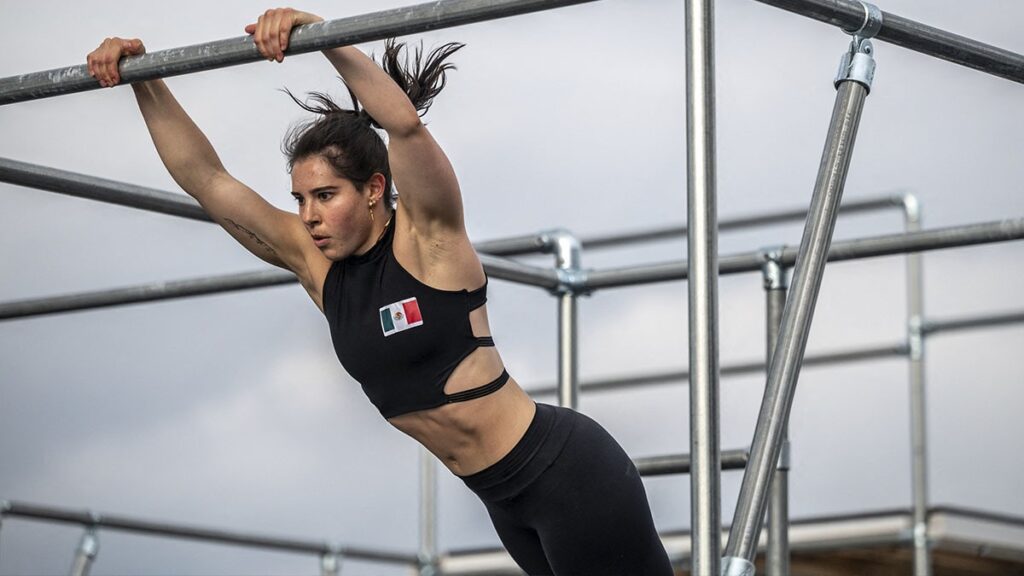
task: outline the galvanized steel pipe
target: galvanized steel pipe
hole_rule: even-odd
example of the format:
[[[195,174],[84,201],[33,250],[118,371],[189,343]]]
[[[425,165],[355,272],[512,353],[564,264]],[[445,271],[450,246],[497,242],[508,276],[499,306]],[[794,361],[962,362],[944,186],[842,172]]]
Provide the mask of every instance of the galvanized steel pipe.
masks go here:
[[[106,529],[186,539],[318,555],[341,554],[350,559],[395,563],[415,566],[418,562],[415,554],[392,552],[349,546],[334,547],[322,542],[266,537],[227,531],[131,519],[126,518],[24,503],[8,502],[4,516],[35,519],[83,525],[95,529]]]
[[[718,253],[717,246],[714,27],[714,0],[689,0],[685,5],[687,137],[687,205],[689,278],[688,293],[690,387],[689,391],[691,472],[690,477],[692,558],[691,573],[695,576],[719,576],[721,528],[720,491],[718,311]]]
[[[479,22],[588,2],[594,0],[441,0],[432,2],[300,26],[293,30],[286,55],[291,55]],[[159,51],[124,59],[120,66],[122,83],[130,83],[192,73],[265,60],[258,52],[251,36],[243,36],[207,43]],[[89,76],[86,64],[72,66],[0,79],[0,105],[96,89],[101,87],[97,80]]]
[[[909,354],[911,455],[913,536],[914,555],[913,566],[914,576],[932,576],[928,538],[927,513],[928,500],[927,489],[928,483],[926,409],[923,322],[924,317],[923,302],[924,295],[922,254],[912,253],[907,255],[907,327]],[[909,232],[921,231],[920,207],[915,197],[909,195],[905,200],[905,229]]]
[[[830,246],[827,257],[829,262],[845,261],[909,253],[969,246],[1024,239],[1024,218],[1004,220],[941,228],[912,233],[893,234],[836,242]],[[687,279],[689,274],[689,266],[687,261],[677,261],[656,264],[589,271],[580,289],[591,291],[599,289]],[[719,273],[723,275],[760,271],[762,261],[761,252],[746,252],[719,257]],[[797,248],[785,248],[780,262],[791,267],[797,260]]]
[[[104,202],[201,221],[212,222],[212,220],[195,200],[185,195],[82,174],[18,161],[6,158],[0,158],[0,181],[8,183],[86,199]]]
[[[691,459],[689,454],[678,454],[636,458],[632,460],[642,477],[677,474],[688,474],[691,470]],[[720,461],[722,470],[739,470],[744,468],[748,460],[748,452],[744,449],[722,451]]]
[[[150,283],[138,286],[0,303],[0,321],[35,316],[189,297],[283,285],[297,282],[297,278],[290,272],[274,269],[260,271],[175,281]],[[498,258],[481,256],[481,261],[490,277],[535,284],[550,289],[559,286],[559,278],[553,270],[530,266]]]
[[[781,453],[771,483],[768,513],[768,534],[765,564],[767,576],[789,576],[790,555],[788,534],[789,526],[788,472],[790,467],[789,457],[788,425],[783,432]],[[766,301],[766,367],[772,360],[772,355],[777,344],[782,315],[786,302],[788,284],[787,271],[778,261],[782,250],[765,250],[766,259],[763,272]]]
[[[1024,83],[1024,55],[1019,54],[907,19],[887,12],[883,12],[883,24],[874,38],[931,56],[1020,83]],[[860,1],[852,0],[757,0],[757,1],[848,30],[858,28],[865,19],[864,9]],[[971,4],[962,4],[964,10]]]
[[[736,559],[752,564],[767,502],[769,483],[780,454],[782,433],[787,423],[814,310],[849,165],[861,114],[868,89],[858,81],[839,82],[835,106],[796,265],[790,296],[784,311],[778,345],[773,353],[769,377],[751,448],[751,460],[745,472],[725,554],[726,562]]]

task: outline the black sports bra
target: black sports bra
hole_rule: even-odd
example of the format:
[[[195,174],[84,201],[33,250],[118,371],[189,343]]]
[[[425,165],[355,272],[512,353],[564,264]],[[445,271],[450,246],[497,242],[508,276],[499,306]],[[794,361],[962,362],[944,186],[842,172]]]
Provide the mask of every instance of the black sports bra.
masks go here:
[[[368,252],[332,263],[324,282],[322,300],[337,355],[343,366],[361,385],[364,392],[385,418],[486,396],[500,389],[510,377],[506,371],[486,385],[450,395],[444,393],[445,384],[456,367],[479,346],[494,346],[492,337],[474,337],[468,314],[486,302],[486,284],[475,290],[446,291],[430,287],[417,280],[397,262],[392,249],[395,224],[394,220],[381,238]]]

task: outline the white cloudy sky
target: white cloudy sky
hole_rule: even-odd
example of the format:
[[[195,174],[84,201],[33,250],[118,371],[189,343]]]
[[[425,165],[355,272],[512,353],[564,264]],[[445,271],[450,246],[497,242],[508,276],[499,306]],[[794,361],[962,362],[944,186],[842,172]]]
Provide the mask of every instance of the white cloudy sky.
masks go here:
[[[161,520],[410,551],[416,548],[417,449],[383,422],[335,360],[324,321],[297,286],[0,323],[0,498]],[[683,0],[607,0],[591,4],[423,35],[428,46],[455,39],[469,44],[457,57],[459,69],[427,119],[456,166],[466,199],[468,226],[475,240],[498,238],[563,226],[581,235],[683,223],[685,216]],[[845,195],[850,199],[906,190],[919,195],[927,228],[1024,215],[1022,86],[880,43],[875,87],[867,103]],[[834,97],[831,81],[847,38],[833,28],[747,0],[717,2],[718,205],[720,217],[807,205]],[[0,184],[0,301],[260,269],[263,265],[210,225]],[[803,372],[793,414],[792,510],[796,517],[910,506],[907,364],[896,359]],[[1019,453],[1024,430],[1018,408],[1024,401],[1024,331],[1019,327],[934,337],[927,345],[932,501],[1024,516]],[[3,25],[0,77],[76,64],[107,35],[140,36],[152,51],[236,36],[266,6],[250,1],[161,3],[42,1],[0,3]],[[170,79],[168,83],[213,142],[229,170],[283,208],[291,203],[279,140],[301,113],[278,89],[343,91],[327,61],[313,53],[278,64],[261,63]],[[176,191],[152,148],[128,88],[118,88],[0,107],[0,156]],[[685,283],[601,292],[581,302],[581,371],[585,378],[678,369],[686,365]],[[833,265],[827,273],[808,349],[813,352],[900,341],[905,311],[902,258]],[[931,253],[926,257],[927,311],[935,318],[1022,308],[1024,245],[1008,244]],[[103,532],[94,574],[250,574],[314,572],[318,564],[309,558]],[[493,282],[489,317],[509,369],[528,388],[555,380],[556,302],[538,289]],[[585,396],[581,405],[637,456],[688,450],[687,389],[678,385]],[[889,0],[883,9],[1021,53],[1024,5],[1014,0]],[[80,529],[10,519],[0,535],[0,575],[65,573]],[[722,364],[763,356],[763,296],[757,274],[721,279]],[[497,542],[481,507],[457,480],[441,473],[440,544],[443,549],[489,546]],[[722,447],[748,445],[764,378],[748,377],[722,380]],[[646,484],[660,529],[679,529],[689,525],[688,480],[676,476]],[[584,254],[585,265],[597,268],[684,258],[685,243]],[[723,254],[800,240],[796,224],[721,236]],[[898,211],[843,219],[836,233],[841,238],[896,232],[902,228]],[[402,5],[405,0],[308,3],[329,19]],[[731,518],[740,476],[723,475],[723,518]],[[352,562],[346,574],[401,573]]]

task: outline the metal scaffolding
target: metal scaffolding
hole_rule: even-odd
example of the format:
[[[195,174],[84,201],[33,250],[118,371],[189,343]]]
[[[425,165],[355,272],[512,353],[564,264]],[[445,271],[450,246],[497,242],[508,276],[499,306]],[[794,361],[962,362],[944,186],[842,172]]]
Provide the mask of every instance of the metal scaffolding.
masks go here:
[[[718,222],[716,204],[714,31],[713,0],[691,0],[686,3],[688,226],[579,240],[564,230],[477,244],[489,276],[540,287],[559,297],[558,386],[531,389],[536,394],[557,393],[560,405],[578,408],[580,390],[603,390],[686,379],[690,382],[690,454],[636,459],[643,475],[690,474],[692,574],[703,576],[750,576],[762,524],[771,500],[767,573],[780,575],[788,572],[787,453],[786,427],[801,366],[906,355],[910,368],[914,575],[930,576],[924,388],[924,350],[927,335],[1024,322],[1024,311],[929,322],[923,314],[920,251],[1024,239],[1024,218],[921,231],[918,202],[908,195],[846,203],[846,211],[862,211],[898,207],[905,211],[905,233],[831,242],[861,113],[874,76],[873,38],[1024,84],[1024,56],[921,24],[855,0],[757,0],[839,27],[853,37],[840,65],[834,109],[809,210],[787,211]],[[690,354],[689,370],[581,383],[577,374],[577,297],[600,289],[688,279]],[[826,263],[907,253],[907,342],[805,357],[807,336]],[[98,552],[97,528],[116,529],[318,554],[323,574],[335,574],[342,556],[418,566],[421,576],[438,574],[444,557],[436,546],[436,464],[423,454],[419,550],[415,554],[392,553],[159,524],[22,504],[0,503],[0,515],[78,523],[86,528],[73,565],[83,575]],[[579,4],[590,0],[445,0],[298,27],[293,33],[288,55]],[[0,320],[280,285],[296,281],[288,272],[268,270],[0,304]],[[194,201],[177,194],[0,158],[0,181],[192,219],[210,221]],[[759,271],[765,276],[768,348],[766,361],[719,367],[717,325],[717,276]],[[125,58],[121,78],[133,82],[241,64],[262,59],[248,36]],[[767,371],[765,395],[750,448],[722,452],[719,446],[718,393],[720,375]],[[688,259],[652,265],[586,271],[581,264],[581,250],[684,235],[688,238]],[[82,65],[0,79],[0,105],[100,88]],[[806,219],[800,248],[780,247],[718,257],[717,231]],[[719,479],[722,470],[745,470],[724,556],[722,552]],[[555,268],[531,266],[502,257],[543,251],[555,255]]]
[[[89,511],[77,511],[54,507],[5,501],[0,503],[0,518],[10,517],[79,525],[85,529],[73,562],[72,576],[86,576],[99,550],[98,530],[102,529],[247,547],[318,556],[321,560],[321,575],[326,576],[337,576],[337,563],[342,559],[349,559],[412,566],[419,566],[419,560],[415,554],[286,538],[279,538],[229,531],[141,520],[119,516],[103,515]]]

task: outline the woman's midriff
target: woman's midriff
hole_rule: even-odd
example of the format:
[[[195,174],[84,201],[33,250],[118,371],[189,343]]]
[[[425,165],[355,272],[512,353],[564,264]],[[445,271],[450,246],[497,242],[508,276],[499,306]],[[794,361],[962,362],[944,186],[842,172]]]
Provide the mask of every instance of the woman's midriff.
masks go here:
[[[405,414],[389,419],[391,424],[423,445],[431,452],[456,476],[466,476],[480,471],[497,462],[511,450],[523,436],[534,416],[535,404],[511,377],[502,388],[492,394],[473,400],[448,404],[432,409]]]

